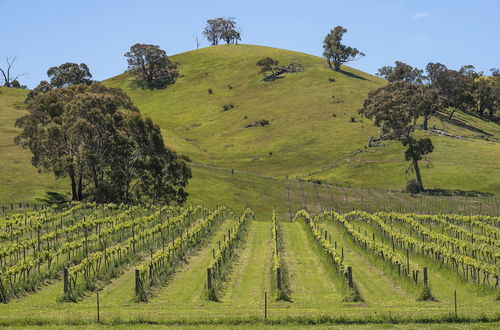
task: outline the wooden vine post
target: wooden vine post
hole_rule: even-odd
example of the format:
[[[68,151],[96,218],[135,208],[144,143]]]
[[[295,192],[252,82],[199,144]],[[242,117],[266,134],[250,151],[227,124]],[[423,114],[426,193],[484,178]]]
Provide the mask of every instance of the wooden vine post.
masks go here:
[[[212,289],[212,272],[211,268],[207,268],[207,289],[210,290]]]
[[[348,286],[351,290],[352,289],[354,285],[353,284],[352,268],[353,267],[349,266],[347,268],[347,274]]]

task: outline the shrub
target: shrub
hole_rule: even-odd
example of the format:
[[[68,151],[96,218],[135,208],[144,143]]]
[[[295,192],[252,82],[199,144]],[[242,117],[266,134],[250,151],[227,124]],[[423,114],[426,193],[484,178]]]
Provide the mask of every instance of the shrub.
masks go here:
[[[353,116],[350,117],[350,122],[356,123],[356,118]]]
[[[223,105],[221,112],[229,111],[230,110],[234,108],[235,107],[234,104],[230,103],[232,104]]]
[[[336,81],[335,78],[331,77],[327,79],[329,80],[327,81],[331,82],[335,82]]]
[[[208,94],[213,94],[213,91],[210,87],[208,90]]]

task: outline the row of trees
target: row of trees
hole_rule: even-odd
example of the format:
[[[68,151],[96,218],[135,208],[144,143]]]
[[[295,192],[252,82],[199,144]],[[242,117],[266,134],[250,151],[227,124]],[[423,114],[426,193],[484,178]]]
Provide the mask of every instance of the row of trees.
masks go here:
[[[456,109],[458,109],[475,112],[481,116],[488,114],[492,118],[495,113],[500,107],[500,73],[498,69],[491,69],[491,75],[487,76],[482,72],[475,71],[474,67],[470,65],[463,66],[458,70],[449,69],[444,64],[438,63],[428,63],[425,70],[419,69],[400,61],[396,61],[394,66],[384,66],[378,70],[378,75],[384,78],[390,82],[405,81],[416,85],[423,86],[434,89],[443,100],[445,106],[451,108],[449,118],[451,119]],[[427,130],[427,125],[429,117],[424,117],[423,128]],[[431,116],[437,112],[431,111],[427,114]]]
[[[50,68],[47,73],[51,81],[42,81],[35,89],[30,92],[26,100],[28,114],[18,119],[15,125],[23,130],[16,138],[16,142],[33,153],[32,164],[41,171],[51,171],[58,177],[66,177],[70,179],[72,200],[90,199],[99,202],[137,202],[146,201],[156,203],[184,202],[187,196],[185,188],[192,174],[184,160],[171,150],[165,147],[160,128],[149,118],[143,118],[128,96],[121,89],[107,87],[100,83],[92,81],[90,71],[85,64],[66,63],[60,66]]]
[[[207,40],[211,43],[212,46],[218,45],[219,41],[224,40],[227,44],[234,43],[238,43],[241,39],[241,28],[236,25],[235,17],[224,18],[220,17],[216,18],[207,20],[207,24],[203,32],[203,34]],[[199,46],[198,41],[196,46]]]

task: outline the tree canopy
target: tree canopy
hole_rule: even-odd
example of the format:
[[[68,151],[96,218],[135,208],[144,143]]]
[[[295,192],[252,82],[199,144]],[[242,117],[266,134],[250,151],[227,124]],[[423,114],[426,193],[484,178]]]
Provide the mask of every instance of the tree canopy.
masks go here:
[[[160,129],[148,118],[144,119],[128,97],[121,89],[106,87],[98,82],[89,85],[81,84],[39,92],[27,101],[28,114],[17,120],[16,126],[23,130],[15,141],[32,152],[32,164],[41,171],[51,171],[58,177],[70,177],[72,200],[81,200],[86,198],[100,202],[119,202],[142,201],[171,203],[176,202],[182,203],[188,196],[184,189],[191,177],[190,169],[175,153],[164,146]]]
[[[69,87],[67,86],[78,84],[92,84],[92,79],[91,81],[92,76],[88,67],[85,63],[75,64],[77,63],[64,63],[63,65],[51,67],[47,72],[47,75],[50,79],[50,85],[54,88]]]
[[[272,72],[274,75],[274,71],[279,63],[279,61],[270,57],[265,57],[256,62],[256,66],[257,66],[261,68],[260,73],[265,74],[268,72]]]
[[[336,71],[340,71],[341,65],[347,62],[352,61],[360,56],[364,56],[366,55],[358,50],[358,49],[342,44],[342,39],[344,34],[348,31],[341,26],[337,26],[327,34],[323,42],[323,46],[324,50],[323,55],[325,57],[330,68],[333,66]]]
[[[227,44],[232,43],[236,43],[241,40],[241,28],[237,27],[236,23],[234,18],[231,17],[227,18],[220,17],[216,18],[207,20],[207,24],[203,32],[203,33],[206,38],[211,44],[213,46],[218,45],[220,40],[224,40]]]
[[[401,81],[406,81],[412,83],[419,84],[423,82],[424,78],[423,74],[423,70],[418,69],[411,66],[405,63],[400,61],[396,61],[394,67],[390,66],[384,66],[378,70],[378,75],[383,78],[390,82]]]
[[[171,62],[165,51],[161,49],[158,45],[144,44],[137,43],[130,47],[130,50],[124,55],[127,59],[129,72],[135,77],[134,85],[141,88],[159,89],[164,88],[168,85],[174,83],[176,78],[179,76],[176,63]]]
[[[405,152],[405,158],[412,161],[412,167],[415,172],[419,190],[424,190],[418,164],[424,155],[431,153],[433,149],[432,141],[428,138],[415,138],[413,134],[419,120],[424,120],[430,111],[437,111],[442,104],[439,100],[435,91],[427,86],[421,86],[415,85],[406,81],[396,81],[369,93],[368,97],[365,101],[363,107],[358,111],[361,115],[369,119],[373,119],[376,126],[380,128],[381,136],[399,141],[407,148]],[[433,109],[429,110],[432,105]]]

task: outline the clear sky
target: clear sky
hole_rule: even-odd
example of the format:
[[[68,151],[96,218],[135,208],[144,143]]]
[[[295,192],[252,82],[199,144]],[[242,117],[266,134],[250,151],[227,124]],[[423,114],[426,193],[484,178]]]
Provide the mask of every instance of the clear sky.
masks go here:
[[[102,80],[121,73],[127,68],[123,54],[136,42],[157,44],[170,55],[194,49],[193,32],[201,33],[208,19],[221,16],[234,17],[243,30],[243,43],[262,45],[321,55],[323,38],[328,31],[339,24],[348,29],[344,42],[366,53],[365,57],[349,65],[372,74],[380,67],[398,60],[423,68],[428,62],[441,62],[452,68],[458,68],[462,65],[471,64],[484,71],[500,66],[500,0],[494,0],[417,0],[308,0],[304,1],[260,0],[245,1],[235,0],[194,0],[172,1],[132,0],[113,1],[109,0],[74,0],[56,1],[0,0],[0,65],[4,65],[5,55],[18,55],[15,73],[27,72],[20,82],[32,87],[45,78],[48,67],[68,62],[87,63],[95,80]]]

